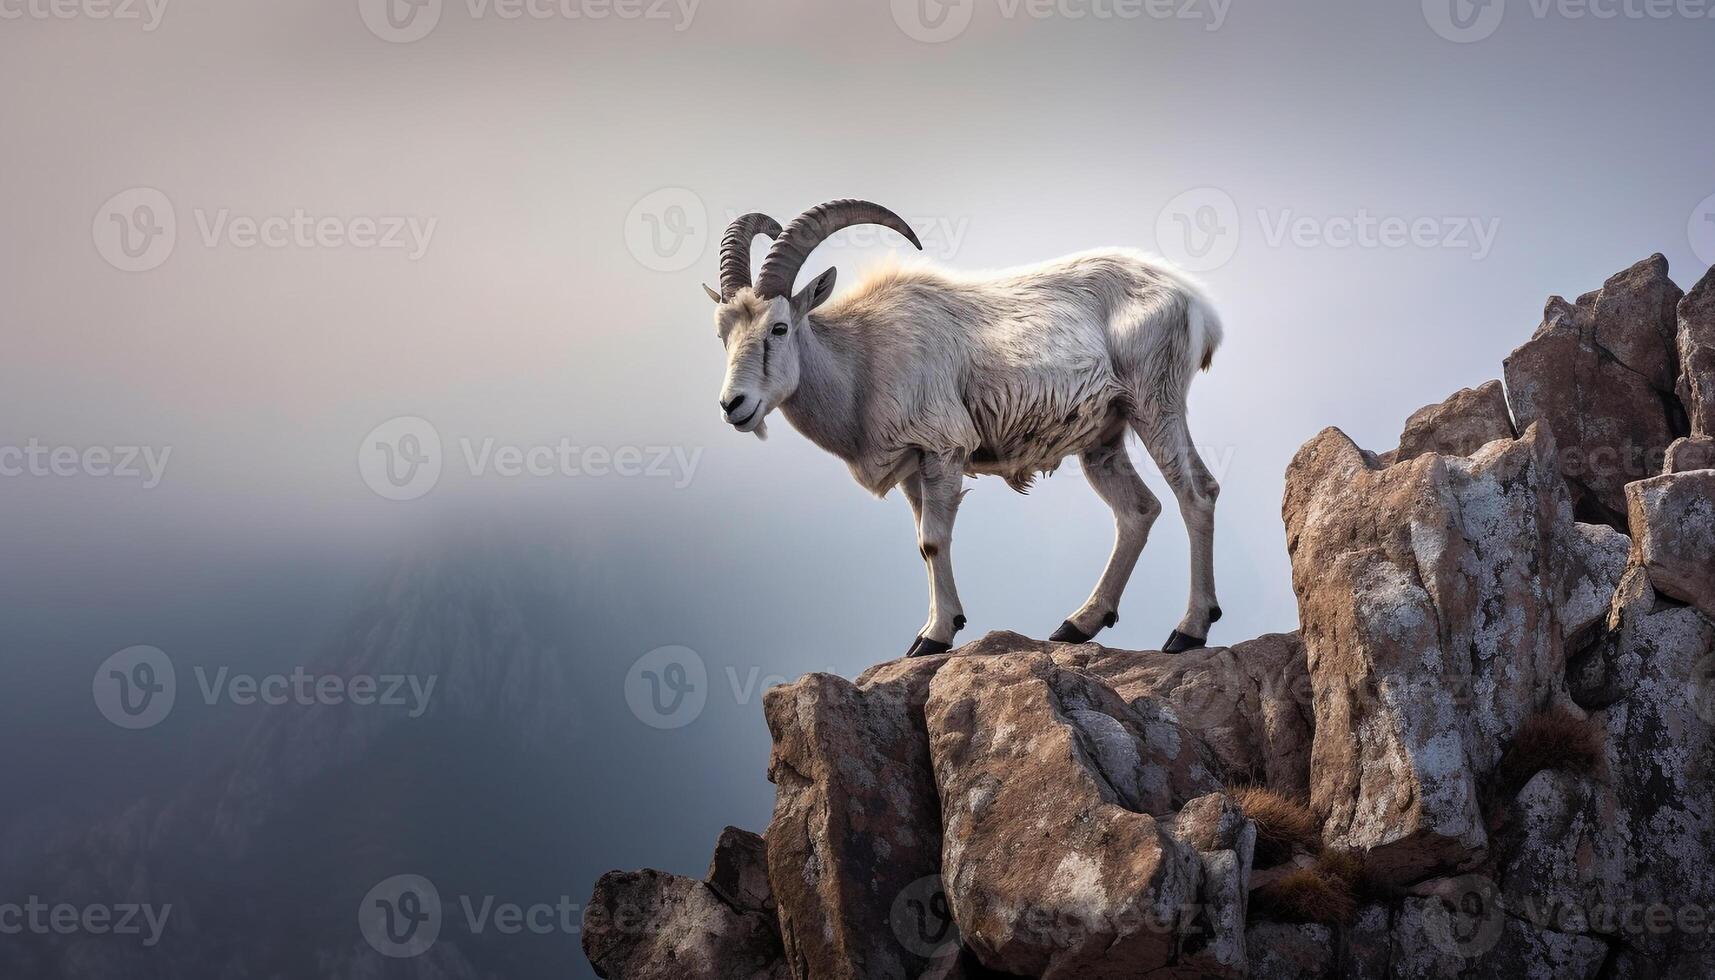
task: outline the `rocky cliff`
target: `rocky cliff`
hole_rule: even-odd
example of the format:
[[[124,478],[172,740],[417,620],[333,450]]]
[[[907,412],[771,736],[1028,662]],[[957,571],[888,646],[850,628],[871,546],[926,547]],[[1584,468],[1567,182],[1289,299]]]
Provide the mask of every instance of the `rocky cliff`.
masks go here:
[[[943,656],[881,664],[853,681],[816,673],[766,695],[776,809],[764,836],[729,830],[701,882],[650,871],[604,875],[585,914],[584,948],[599,974],[612,978],[1221,977],[1715,977],[1715,369],[1715,272],[1684,296],[1656,255],[1573,302],[1551,298],[1541,328],[1504,363],[1504,376],[1412,415],[1395,450],[1377,455],[1330,428],[1301,448],[1286,473],[1284,511],[1301,631],[1175,656],[992,634]]]

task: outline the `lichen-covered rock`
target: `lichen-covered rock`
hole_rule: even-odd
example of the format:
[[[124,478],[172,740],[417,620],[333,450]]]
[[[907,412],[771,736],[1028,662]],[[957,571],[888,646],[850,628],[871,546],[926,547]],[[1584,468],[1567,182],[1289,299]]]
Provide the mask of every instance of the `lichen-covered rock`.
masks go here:
[[[1678,393],[1687,415],[1690,432],[1695,435],[1715,437],[1715,268],[1706,273],[1681,302],[1678,308],[1677,344],[1681,365]]]
[[[1212,793],[1187,802],[1179,812],[1164,821],[1174,835],[1200,852],[1238,849],[1247,832],[1254,839],[1254,830],[1240,806],[1224,793]]]
[[[1548,300],[1543,323],[1533,338],[1506,358],[1504,373],[1513,417],[1520,431],[1540,421],[1549,425],[1560,448],[1559,468],[1570,484],[1579,520],[1625,528],[1624,484],[1659,473],[1662,455],[1684,425],[1674,394],[1679,372],[1677,309],[1682,293],[1668,277],[1667,260],[1658,254],[1609,279],[1600,291],[1580,297],[1574,305],[1556,296]]]
[[[1631,542],[1628,537],[1607,526],[1575,523],[1570,534],[1559,538],[1558,554],[1561,560],[1562,576],[1561,600],[1558,611],[1562,633],[1570,639],[1603,622],[1607,618],[1611,601],[1628,565]]]
[[[1664,474],[1682,473],[1695,470],[1715,468],[1715,436],[1698,435],[1681,438],[1671,444],[1666,454],[1663,470]]]
[[[1309,758],[1313,722],[1304,647],[1297,633],[1269,634],[1225,648],[1200,649],[1177,655],[1112,649],[1096,644],[1069,644],[1035,640],[1014,632],[996,631],[944,655],[885,662],[859,675],[857,685],[873,694],[886,687],[912,712],[920,714],[932,677],[949,660],[972,656],[1004,656],[1035,652],[1049,652],[1058,664],[1090,674],[1114,690],[1146,719],[1156,719],[1192,736],[1181,743],[1206,763],[1212,753],[1214,766],[1226,783],[1257,783],[1298,797],[1308,794]]]
[[[617,980],[786,980],[790,975],[783,959],[779,937],[768,915],[734,909],[707,883],[651,870],[635,872],[608,872],[598,881],[583,918],[582,947],[598,975]]]
[[[925,711],[944,823],[943,880],[962,938],[985,966],[1008,973],[1047,978],[1131,977],[1165,966],[1180,953],[1182,917],[1197,904],[1203,866],[1196,851],[1173,837],[1143,807],[1159,806],[1167,788],[1152,783],[1145,725],[1119,696],[1088,675],[1056,665],[1050,656],[1038,653],[998,658],[955,658],[935,673]]]
[[[1627,491],[1633,548],[1633,561],[1645,569],[1656,591],[1696,607],[1715,620],[1715,468],[1655,477],[1628,485]]]
[[[1197,851],[1203,866],[1201,890],[1190,940],[1180,966],[1184,975],[1243,977],[1247,972],[1246,920],[1257,829],[1235,802],[1224,794],[1213,793],[1188,802],[1177,815],[1162,821],[1171,834]]]
[[[1316,980],[1333,976],[1336,950],[1333,931],[1324,925],[1265,922],[1252,925],[1247,937],[1250,975],[1254,980]]]
[[[1603,731],[1606,756],[1601,773],[1584,776],[1548,770],[1536,775],[1507,807],[1513,821],[1500,878],[1508,913],[1562,933],[1602,936],[1636,955],[1638,963],[1702,960],[1707,975],[1715,975],[1715,947],[1706,913],[1715,900],[1715,726],[1715,624],[1694,609],[1661,602],[1642,567],[1632,567],[1616,595],[1608,633],[1594,654],[1604,662],[1605,692],[1590,714]],[[1667,909],[1664,921],[1651,925],[1653,909]],[[1687,909],[1697,912],[1695,922],[1680,917]]]
[[[1594,937],[1561,933],[1506,914],[1498,903],[1488,882],[1473,875],[1446,883],[1446,894],[1406,899],[1395,919],[1391,945],[1392,968],[1390,976],[1399,980],[1462,980],[1468,978],[1519,978],[1523,980],[1596,980],[1608,953],[1608,944]]]
[[[775,906],[768,879],[766,843],[760,835],[729,826],[725,828],[718,839],[706,878],[709,885],[727,902],[740,910],[762,912],[772,916]]]
[[[1311,799],[1329,845],[1367,850],[1373,871],[1396,881],[1471,866],[1484,856],[1488,838],[1478,807],[1477,785],[1526,716],[1560,697],[1564,663],[1562,613],[1573,574],[1562,557],[1575,534],[1565,487],[1556,475],[1554,441],[1535,426],[1517,440],[1490,444],[1468,459],[1430,455],[1384,469],[1337,430],[1328,430],[1301,449],[1288,471],[1284,513],[1316,710]]]
[[[933,952],[905,945],[889,926],[895,901],[911,885],[939,873],[941,844],[939,811],[925,737],[911,709],[910,676],[866,690],[831,674],[810,674],[793,684],[774,687],[764,696],[764,710],[774,741],[768,775],[776,786],[776,809],[766,835],[769,873],[786,959],[796,980],[916,977],[925,970]]]
[[[1211,648],[1178,655],[1110,650],[1093,644],[1059,647],[1055,661],[1095,675],[1140,710],[1165,711],[1208,746],[1228,783],[1259,783],[1292,796],[1308,794],[1310,749],[1314,727],[1304,646],[1297,633],[1267,635],[1226,648]]]
[[[1493,380],[1472,389],[1462,389],[1442,402],[1421,408],[1408,419],[1397,450],[1393,453],[1390,462],[1405,462],[1428,453],[1456,456],[1468,456],[1490,442],[1517,436],[1501,381]]]
[[[1393,912],[1389,906],[1377,903],[1361,907],[1352,923],[1346,930],[1341,952],[1340,976],[1345,980],[1388,980],[1392,955],[1391,933],[1393,922]]]

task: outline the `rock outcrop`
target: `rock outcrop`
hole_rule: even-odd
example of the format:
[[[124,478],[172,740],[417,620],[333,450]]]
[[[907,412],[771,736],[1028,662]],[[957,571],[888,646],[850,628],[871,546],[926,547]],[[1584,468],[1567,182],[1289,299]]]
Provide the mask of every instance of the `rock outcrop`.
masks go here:
[[[704,977],[883,978],[931,977],[1624,978],[1715,977],[1715,436],[1710,430],[1715,273],[1683,299],[1657,255],[1573,303],[1551,299],[1546,324],[1505,364],[1506,388],[1491,381],[1413,414],[1396,450],[1375,454],[1333,428],[1307,442],[1287,469],[1283,508],[1301,631],[1175,656],[993,634],[943,655],[878,665],[853,682],[814,673],[765,696],[777,806],[765,839],[729,830],[703,883],[650,872],[603,877],[591,908],[633,905],[640,928],[586,933],[586,948],[603,975]]]
[[[1580,296],[1574,304],[1553,296],[1545,308],[1544,321],[1530,341],[1513,352],[1503,367],[1513,417],[1520,431],[1539,421],[1550,426],[1560,449],[1560,469],[1569,482],[1578,519],[1625,529],[1625,484],[1660,472],[1661,456],[1676,437],[1686,434],[1685,411],[1675,394],[1679,382],[1678,307],[1682,292],[1669,278],[1666,259],[1658,254],[1609,279],[1600,290]]]

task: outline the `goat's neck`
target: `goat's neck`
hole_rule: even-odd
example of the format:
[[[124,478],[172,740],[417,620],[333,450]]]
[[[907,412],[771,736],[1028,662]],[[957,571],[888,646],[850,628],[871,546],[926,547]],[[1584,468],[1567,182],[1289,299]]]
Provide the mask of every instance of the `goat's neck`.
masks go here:
[[[861,355],[837,324],[830,324],[817,317],[806,318],[799,340],[800,379],[794,394],[782,403],[781,409],[791,425],[823,449],[849,462],[859,455],[861,448],[859,373]]]

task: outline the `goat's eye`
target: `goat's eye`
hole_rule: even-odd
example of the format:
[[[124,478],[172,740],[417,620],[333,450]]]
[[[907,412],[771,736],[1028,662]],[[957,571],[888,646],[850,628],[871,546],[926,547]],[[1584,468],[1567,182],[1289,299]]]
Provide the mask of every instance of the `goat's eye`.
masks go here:
[[[775,336],[784,336],[788,331],[788,326],[784,323],[776,323],[770,332]]]

